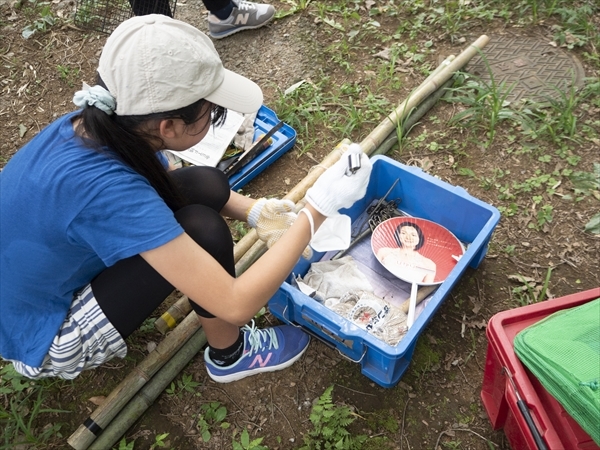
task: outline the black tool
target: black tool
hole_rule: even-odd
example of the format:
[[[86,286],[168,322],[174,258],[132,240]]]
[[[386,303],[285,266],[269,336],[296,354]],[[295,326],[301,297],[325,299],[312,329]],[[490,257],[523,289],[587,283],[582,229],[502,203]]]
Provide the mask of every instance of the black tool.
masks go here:
[[[548,450],[548,449],[541,435],[534,422],[531,414],[528,407],[521,397],[518,391],[516,384],[513,379],[512,375],[506,367],[503,367],[503,370],[507,376],[511,384],[516,396],[517,400],[517,404],[521,413],[525,419],[529,429],[532,434],[538,450]]]
[[[371,212],[367,211],[368,217],[367,227],[364,231],[360,232],[360,229],[362,229],[362,224],[359,228],[359,232],[358,236],[354,239],[346,249],[341,250],[332,257],[331,260],[337,260],[343,256],[355,245],[363,238],[368,235],[371,234],[376,226],[382,220],[373,221],[372,218],[377,214],[378,214],[387,197],[392,191],[396,185],[399,181],[399,177],[391,186],[383,197],[381,197]],[[351,165],[351,161],[349,159],[349,165]],[[394,207],[397,207],[397,204],[394,204]]]
[[[218,167],[229,177],[236,173],[258,155],[259,152],[265,149],[265,144],[267,144],[270,138],[284,125],[283,121],[280,121],[272,128],[248,150],[243,153],[237,158],[232,158],[223,162],[225,164],[219,164]]]

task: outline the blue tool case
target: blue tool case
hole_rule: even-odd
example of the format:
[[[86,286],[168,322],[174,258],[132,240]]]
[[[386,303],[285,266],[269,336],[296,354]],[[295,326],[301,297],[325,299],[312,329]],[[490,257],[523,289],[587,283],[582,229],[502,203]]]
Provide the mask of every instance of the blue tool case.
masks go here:
[[[275,161],[291,148],[292,148],[296,140],[296,131],[286,123],[272,137],[272,144],[260,153],[245,166],[241,168],[238,172],[230,176],[229,181],[232,190],[236,191],[240,189],[262,172]],[[259,110],[254,125],[255,130],[254,141],[258,140],[260,135],[265,134],[280,121],[274,111],[263,105]]]

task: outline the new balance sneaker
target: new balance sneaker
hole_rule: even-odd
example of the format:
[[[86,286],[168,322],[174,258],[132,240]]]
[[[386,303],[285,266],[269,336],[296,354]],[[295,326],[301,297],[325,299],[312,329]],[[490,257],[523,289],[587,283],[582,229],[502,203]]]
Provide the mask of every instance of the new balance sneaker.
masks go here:
[[[291,325],[285,325],[263,329],[257,329],[252,321],[251,326],[246,325],[242,330],[244,334],[244,349],[243,354],[237,362],[227,367],[220,367],[214,364],[209,356],[209,349],[206,348],[204,356],[208,375],[215,381],[222,383],[232,382],[258,373],[275,371],[283,369],[291,365],[300,358],[307,348],[310,340],[310,336],[298,328]]]
[[[265,25],[273,19],[275,12],[274,6],[267,4],[255,3],[242,0],[237,1],[233,0],[234,8],[229,18],[222,20],[211,14],[208,17],[208,23],[209,35],[217,40],[231,35],[240,31],[259,28]]]

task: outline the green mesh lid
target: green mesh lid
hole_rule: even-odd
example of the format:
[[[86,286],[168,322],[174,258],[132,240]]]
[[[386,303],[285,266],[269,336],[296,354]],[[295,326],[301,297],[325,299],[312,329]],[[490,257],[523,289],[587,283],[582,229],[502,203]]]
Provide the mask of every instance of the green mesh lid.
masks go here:
[[[576,307],[559,311],[524,329],[514,338],[514,348],[517,355],[524,364],[538,379],[544,387],[562,406],[581,427],[589,434],[596,444],[600,444],[600,298]]]

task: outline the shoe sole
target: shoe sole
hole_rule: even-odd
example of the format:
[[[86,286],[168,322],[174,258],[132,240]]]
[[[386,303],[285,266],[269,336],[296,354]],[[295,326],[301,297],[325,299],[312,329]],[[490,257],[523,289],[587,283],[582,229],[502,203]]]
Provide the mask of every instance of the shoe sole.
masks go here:
[[[275,15],[274,15],[266,21],[259,25],[254,26],[250,26],[238,27],[232,29],[218,34],[214,34],[209,29],[209,36],[214,39],[222,39],[242,31],[257,29],[262,27],[270,23],[274,19]]]
[[[290,366],[300,358],[304,353],[307,349],[310,343],[310,338],[308,342],[302,351],[295,356],[289,360],[283,363],[276,366],[266,367],[253,369],[229,375],[218,376],[211,373],[207,367],[207,372],[210,378],[215,381],[219,383],[227,383],[243,379],[244,378],[261,373],[278,371],[286,368]]]

